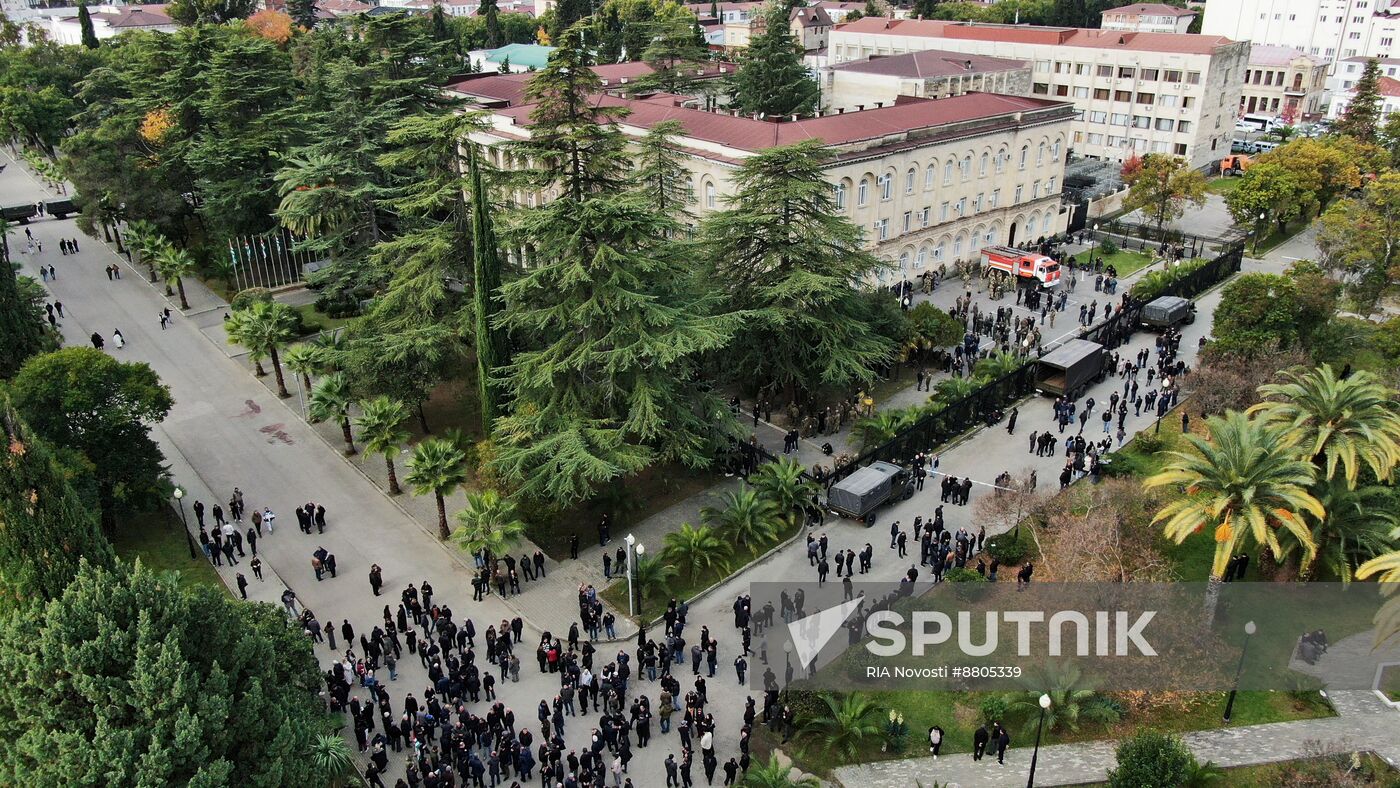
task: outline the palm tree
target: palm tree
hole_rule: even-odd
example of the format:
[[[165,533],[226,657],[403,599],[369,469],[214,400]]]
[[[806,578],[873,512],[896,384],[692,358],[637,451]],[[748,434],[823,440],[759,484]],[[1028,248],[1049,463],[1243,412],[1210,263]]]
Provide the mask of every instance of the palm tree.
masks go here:
[[[1304,552],[1304,561],[1310,561],[1315,549],[1303,512],[1322,519],[1326,514],[1320,501],[1308,490],[1315,478],[1315,467],[1294,457],[1292,445],[1281,430],[1231,411],[1223,417],[1206,419],[1208,439],[1192,434],[1182,436],[1190,445],[1188,451],[1169,451],[1165,468],[1143,482],[1149,488],[1180,485],[1186,492],[1159,511],[1153,522],[1164,522],[1165,535],[1179,544],[1191,535],[1211,527],[1216,546],[1207,596],[1207,624],[1213,620],[1215,602],[1229,557],[1246,549],[1251,542],[1266,546],[1276,555],[1283,551],[1276,534],[1279,527],[1292,534]]]
[[[770,755],[767,761],[754,764],[740,779],[737,785],[741,788],[820,788],[820,781],[816,777],[806,776],[794,779],[792,776],[793,768],[790,764],[786,765],[781,762],[776,755]]]
[[[998,380],[1004,376],[1017,370],[1026,363],[1024,359],[1014,354],[997,350],[978,362],[974,365],[974,378],[982,382]]]
[[[354,765],[347,741],[342,736],[334,734],[319,734],[311,741],[308,758],[312,771],[320,778],[333,783],[353,770]]]
[[[178,291],[182,311],[190,309],[182,279],[194,273],[195,261],[186,250],[176,248],[172,245],[166,245],[155,254],[155,264],[167,282],[167,290],[170,282],[174,283]]]
[[[281,225],[307,238],[329,234],[354,217],[359,210],[359,202],[352,193],[338,185],[337,179],[342,173],[338,158],[324,154],[311,154],[303,157],[294,157],[287,160],[287,165],[275,175],[281,198],[276,212]]]
[[[1396,550],[1372,559],[1356,569],[1355,575],[1356,579],[1365,580],[1374,575],[1379,575],[1380,586],[1384,595],[1393,597],[1400,588],[1400,550]],[[1374,641],[1377,647],[1400,633],[1400,596],[1389,600],[1377,614],[1375,622],[1377,626]],[[1392,533],[1392,538],[1400,538],[1400,529]]]
[[[936,405],[935,410],[939,410],[972,394],[982,386],[981,382],[972,377],[960,378],[954,377],[939,381],[934,387],[934,392],[930,398],[930,405]]]
[[[862,451],[889,441],[910,424],[910,414],[899,410],[885,410],[868,417],[861,418],[852,424],[852,434],[859,442]]]
[[[882,731],[881,720],[885,710],[864,694],[854,692],[846,694],[839,702],[832,693],[821,696],[826,706],[826,713],[814,715],[805,720],[801,727],[801,735],[824,750],[832,752],[846,759],[853,758],[862,742],[881,736]]]
[[[256,354],[264,354],[271,359],[276,377],[278,395],[284,399],[290,396],[285,384],[278,349],[293,338],[293,320],[291,308],[278,302],[255,302],[245,309],[234,310],[225,322],[225,328],[230,340],[243,345]]]
[[[736,492],[725,493],[721,506],[707,506],[701,509],[701,518],[725,538],[752,548],[771,541],[776,535],[781,516],[773,502],[761,497],[751,487],[745,486]]]
[[[346,446],[345,455],[353,455],[357,451],[354,445],[349,412],[353,397],[348,380],[342,372],[321,378],[308,396],[308,411],[311,421],[320,422],[335,419],[339,421]]]
[[[1260,392],[1270,399],[1251,408],[1251,413],[1258,413],[1264,422],[1284,426],[1286,437],[1297,443],[1306,456],[1324,469],[1323,479],[1333,479],[1339,465],[1343,468],[1348,486],[1356,487],[1361,466],[1367,466],[1379,480],[1386,481],[1400,460],[1400,414],[1395,405],[1395,393],[1368,372],[1358,371],[1343,379],[1336,376],[1329,364],[1310,370],[1291,370],[1280,373],[1288,382],[1260,386]]]
[[[143,262],[148,265],[150,282],[155,282],[157,277],[153,259],[152,251],[164,240],[153,223],[143,220],[135,220],[128,223],[125,235],[128,248],[137,252]]]
[[[385,456],[390,495],[397,495],[402,492],[397,477],[394,458],[410,438],[409,431],[402,426],[409,417],[408,410],[402,403],[382,395],[361,403],[361,414],[355,421],[361,432],[361,438],[368,452]]]
[[[514,503],[501,497],[495,490],[468,493],[466,507],[457,513],[456,517],[461,526],[452,535],[453,541],[472,554],[483,553],[488,567],[494,558],[508,553],[521,542],[527,526],[517,516]]]
[[[321,373],[324,369],[324,361],[322,349],[315,344],[307,343],[299,343],[288,348],[283,355],[283,360],[287,369],[300,376],[304,388],[309,392],[312,388],[311,373]]]
[[[1312,560],[1300,568],[1300,579],[1315,579],[1319,564],[1325,566],[1345,584],[1352,580],[1356,566],[1387,551],[1393,544],[1392,534],[1400,524],[1392,489],[1381,485],[1373,485],[1352,489],[1341,479],[1321,483],[1318,493],[1327,514],[1321,519],[1311,518],[1311,534],[1315,548]],[[1292,552],[1297,545],[1290,540],[1284,543],[1284,556]]]
[[[1045,712],[1044,725],[1047,732],[1067,728],[1071,731],[1078,731],[1081,722],[1110,723],[1118,721],[1122,715],[1121,710],[1096,691],[1084,685],[1080,670],[1071,664],[1049,666],[1038,671],[1038,675],[1025,681],[1026,691],[1009,693],[1005,696],[1008,715],[1025,718],[1028,733],[1037,727],[1041,710],[1039,699],[1043,694],[1050,696],[1051,704]]]
[[[805,477],[805,470],[797,460],[787,456],[780,456],[775,461],[762,465],[750,480],[760,496],[774,504],[790,526],[793,519],[813,497],[818,489],[816,484]]]
[[[440,536],[444,541],[450,536],[444,498],[467,481],[467,466],[465,453],[452,442],[438,438],[431,438],[416,444],[408,463],[410,471],[405,480],[419,496],[431,492],[435,497],[438,511]]]
[[[664,548],[661,556],[669,563],[684,569],[692,579],[702,571],[715,566],[723,571],[732,552],[732,546],[714,532],[712,528],[704,525],[696,527],[688,523],[683,523],[680,530],[667,534],[664,538]]]
[[[640,597],[657,596],[665,593],[667,583],[676,576],[677,570],[664,562],[654,558],[638,557],[633,568],[633,581],[636,587],[636,592]]]
[[[331,330],[322,333],[313,339],[311,344],[316,348],[320,356],[320,362],[325,371],[342,371],[340,360],[348,349],[349,343],[343,330]]]

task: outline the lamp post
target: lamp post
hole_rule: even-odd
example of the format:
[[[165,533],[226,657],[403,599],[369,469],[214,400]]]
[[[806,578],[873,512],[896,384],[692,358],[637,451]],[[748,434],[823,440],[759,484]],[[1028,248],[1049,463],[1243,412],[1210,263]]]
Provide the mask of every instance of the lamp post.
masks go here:
[[[646,626],[643,609],[642,589],[638,581],[636,585],[635,614],[638,621],[639,630],[638,637],[638,646],[645,645],[645,634]],[[645,546],[639,542],[635,544],[634,573],[644,556]]]
[[[1093,265],[1096,245],[1097,235],[1099,231],[1100,225],[1096,223],[1092,227],[1091,242],[1091,252],[1089,262],[1090,268]]]
[[[790,658],[791,656],[792,645],[790,641],[786,641],[783,645],[783,649],[785,658],[785,677],[784,682],[785,686],[792,683],[794,673]]]
[[[184,533],[187,539],[187,544],[191,560],[198,558],[193,540],[189,532],[187,518],[183,503],[184,491],[181,487],[177,486],[173,490],[173,496],[176,500],[179,506]]]
[[[1036,768],[1038,757],[1038,751],[1040,744],[1045,714],[1051,705],[1051,697],[1047,694],[1042,694],[1039,699],[1039,705],[1041,709],[1037,729],[1036,739],[1029,771],[1027,788],[1033,788]]]
[[[1224,722],[1229,723],[1232,717],[1233,705],[1237,693],[1239,680],[1245,660],[1249,641],[1258,629],[1252,620],[1246,623],[1244,629],[1245,636],[1243,640],[1241,654],[1232,686],[1228,696],[1227,703],[1223,717]]]
[[[629,615],[636,616],[634,589],[634,550],[637,541],[635,536],[630,533],[624,539],[627,550],[627,563],[626,567],[628,584]]]
[[[1258,217],[1258,222],[1256,226],[1256,231],[1254,241],[1254,255],[1258,257],[1258,245],[1263,233],[1263,227],[1267,214],[1261,211]]]

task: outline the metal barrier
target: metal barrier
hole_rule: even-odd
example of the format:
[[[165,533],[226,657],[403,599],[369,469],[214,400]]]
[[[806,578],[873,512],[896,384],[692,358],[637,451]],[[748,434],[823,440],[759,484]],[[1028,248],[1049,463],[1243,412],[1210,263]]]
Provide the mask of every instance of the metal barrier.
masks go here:
[[[929,453],[941,445],[975,427],[995,423],[994,414],[1034,391],[1037,358],[934,413],[924,416],[886,442],[860,455],[851,462],[835,470],[824,480],[827,486],[848,476],[859,468],[876,461],[904,463],[920,452]],[[1245,242],[1239,240],[1225,243],[1221,254],[1217,258],[1168,285],[1161,294],[1190,298],[1196,297],[1241,268]],[[1114,314],[1085,331],[1082,338],[1099,343],[1111,350],[1124,344],[1137,331],[1139,314],[1145,302],[1126,293]],[[772,458],[762,447],[757,447],[762,454]]]

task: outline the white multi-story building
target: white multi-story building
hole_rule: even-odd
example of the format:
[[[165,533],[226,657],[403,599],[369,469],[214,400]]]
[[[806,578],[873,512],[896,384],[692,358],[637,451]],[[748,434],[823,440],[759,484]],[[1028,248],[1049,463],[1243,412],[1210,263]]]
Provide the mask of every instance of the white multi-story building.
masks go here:
[[[830,110],[842,109],[849,110],[873,106],[877,101],[892,104],[901,96],[914,96],[924,98],[941,98],[972,92],[994,93],[1025,96],[1031,93],[1032,70],[1029,62],[934,50],[927,50],[903,55],[881,56],[824,67],[819,74],[824,108]]]
[[[1159,3],[1139,3],[1105,10],[1101,14],[1101,29],[1121,31],[1167,33],[1186,33],[1197,13],[1193,11]]]
[[[868,246],[903,276],[977,257],[983,245],[1020,243],[1063,231],[1067,217],[1060,205],[1073,105],[1039,98],[974,93],[939,99],[903,98],[894,104],[803,119],[759,118],[687,108],[685,97],[661,95],[638,100],[605,94],[597,102],[630,110],[618,124],[623,133],[636,139],[660,122],[674,119],[685,129],[673,143],[683,155],[698,217],[722,208],[735,190],[733,176],[743,160],[769,147],[815,139],[823,141],[833,154],[825,169],[839,211],[864,228]],[[523,103],[526,74],[473,75],[447,87],[490,111],[490,126],[472,137],[489,148],[493,165],[510,168],[510,155],[499,144],[529,138],[532,105]],[[547,195],[520,192],[512,196],[519,204],[535,205]]]
[[[106,40],[128,31],[153,31],[170,33],[176,31],[176,23],[163,12],[164,5],[145,7],[138,5],[94,5],[89,7],[96,39]],[[62,8],[35,9],[41,18],[32,20],[48,33],[49,39],[60,44],[78,45],[83,41],[77,7]]]
[[[1381,112],[1383,117],[1400,110],[1400,80],[1387,76],[1381,76],[1378,82],[1378,92],[1381,102]],[[1355,96],[1355,90],[1348,87],[1334,93],[1328,111],[1328,117],[1334,119],[1341,117]],[[1389,68],[1394,68],[1394,60]]]
[[[1207,3],[1201,32],[1256,43],[1294,48],[1324,59],[1329,64],[1330,76],[1336,77],[1335,64],[1353,57],[1389,57],[1392,53],[1400,55],[1400,3],[1395,0],[1216,0]]]
[[[1032,61],[1032,95],[1072,101],[1080,113],[1073,126],[1072,148],[1077,155],[1120,161],[1149,152],[1182,156],[1195,168],[1207,168],[1228,151],[1250,49],[1250,44],[1217,36],[1107,31],[1095,29],[999,25],[876,18],[866,18],[834,27],[827,52],[831,63],[932,49]]]

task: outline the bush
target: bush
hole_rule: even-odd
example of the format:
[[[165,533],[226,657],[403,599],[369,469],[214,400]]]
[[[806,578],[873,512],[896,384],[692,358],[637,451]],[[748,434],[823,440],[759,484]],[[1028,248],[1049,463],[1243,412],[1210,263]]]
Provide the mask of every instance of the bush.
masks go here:
[[[1003,566],[1019,565],[1033,553],[1034,545],[1029,533],[1029,527],[1022,528],[1018,537],[1016,529],[990,538],[986,542],[986,551]]]
[[[1112,255],[1118,252],[1119,248],[1115,241],[1110,237],[1106,237],[1098,244],[1099,254],[1106,256]]]
[[[988,723],[995,721],[1005,721],[1008,711],[1008,703],[1002,695],[989,695],[982,700],[979,707],[981,722]]]
[[[238,292],[230,302],[231,309],[235,311],[246,309],[257,303],[273,302],[273,296],[268,288],[256,287],[251,287]]]
[[[340,294],[324,294],[318,297],[314,304],[315,310],[334,319],[354,317],[360,315],[360,307],[358,299],[351,293],[342,293]]]
[[[1117,749],[1117,768],[1109,772],[1109,785],[1113,788],[1176,788],[1186,783],[1193,769],[1194,758],[1178,736],[1143,731],[1122,742]]]
[[[954,568],[944,573],[944,580],[949,582],[958,583],[983,583],[987,582],[986,578],[975,571],[964,568]]]

